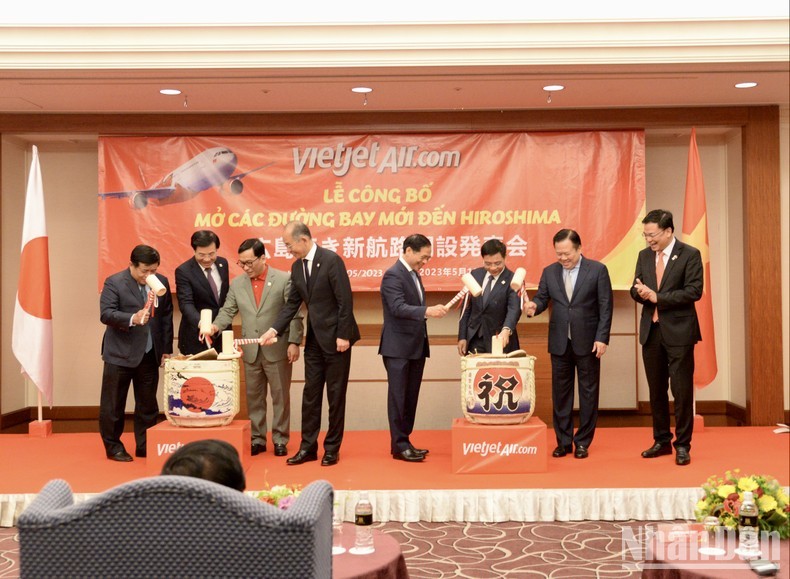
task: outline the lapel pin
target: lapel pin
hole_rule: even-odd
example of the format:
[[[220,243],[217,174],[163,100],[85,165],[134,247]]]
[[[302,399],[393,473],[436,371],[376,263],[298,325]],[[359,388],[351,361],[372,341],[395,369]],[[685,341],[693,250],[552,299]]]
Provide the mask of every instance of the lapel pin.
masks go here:
[[[676,260],[678,256],[677,255],[673,255],[671,259],[672,261]]]

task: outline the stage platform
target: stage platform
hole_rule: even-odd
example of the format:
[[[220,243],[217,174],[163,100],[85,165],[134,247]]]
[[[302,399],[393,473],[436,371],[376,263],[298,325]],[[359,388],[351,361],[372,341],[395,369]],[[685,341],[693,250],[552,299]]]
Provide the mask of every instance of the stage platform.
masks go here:
[[[652,428],[599,428],[587,459],[547,457],[547,471],[518,474],[454,474],[452,464],[450,430],[416,432],[411,439],[418,447],[431,449],[424,463],[404,463],[389,456],[389,436],[387,431],[346,431],[338,465],[322,468],[319,461],[296,466],[286,466],[285,457],[274,457],[272,450],[252,458],[247,473],[247,489],[254,492],[279,484],[305,484],[322,478],[333,484],[348,521],[353,519],[353,509],[358,490],[370,490],[376,521],[428,522],[463,521],[476,522],[602,520],[669,520],[693,518],[693,507],[701,495],[700,486],[712,475],[721,475],[727,470],[739,468],[743,474],[774,475],[785,487],[790,481],[790,435],[773,433],[773,427],[706,427],[694,436],[690,466],[677,467],[673,455],[643,460],[639,453],[652,444]],[[80,500],[130,480],[150,475],[144,458],[128,464],[106,460],[100,438],[97,433],[74,433],[39,438],[26,435],[0,435],[0,526],[13,526],[18,516],[48,480],[59,478],[66,480]],[[288,448],[290,455],[296,452],[300,433],[294,432]],[[132,433],[123,436],[127,449],[133,448]],[[549,432],[548,454],[553,448],[553,432]]]

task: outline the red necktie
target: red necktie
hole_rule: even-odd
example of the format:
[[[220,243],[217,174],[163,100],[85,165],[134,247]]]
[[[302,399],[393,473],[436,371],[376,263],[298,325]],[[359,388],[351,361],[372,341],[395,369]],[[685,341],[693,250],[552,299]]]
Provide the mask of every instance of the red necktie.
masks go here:
[[[656,285],[656,293],[660,287],[665,267],[663,255],[663,252],[657,252],[656,275],[657,284]],[[652,321],[657,323],[658,319],[658,309],[656,303],[656,307],[653,313]]]

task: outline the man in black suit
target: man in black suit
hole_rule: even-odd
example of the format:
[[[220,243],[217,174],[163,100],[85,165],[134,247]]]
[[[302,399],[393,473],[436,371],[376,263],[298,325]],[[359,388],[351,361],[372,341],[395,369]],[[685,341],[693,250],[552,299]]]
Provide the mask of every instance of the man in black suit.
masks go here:
[[[314,243],[309,229],[303,222],[293,221],[286,225],[282,238],[287,249],[296,259],[291,268],[291,285],[287,301],[272,327],[260,337],[259,343],[264,346],[273,343],[274,338],[283,334],[303,303],[307,309],[307,335],[304,352],[305,378],[302,406],[302,438],[299,451],[285,462],[291,466],[317,460],[318,436],[320,428],[323,391],[326,384],[329,413],[329,422],[321,465],[326,466],[337,464],[344,431],[346,396],[350,367],[352,345],[361,337],[353,312],[353,300],[350,282],[344,262],[337,254]]]
[[[388,378],[388,416],[391,439],[391,451],[393,458],[410,462],[422,462],[429,450],[415,448],[410,440],[414,425],[419,394],[425,361],[430,354],[426,322],[427,317],[442,318],[448,313],[443,305],[426,306],[425,291],[418,272],[432,257],[431,242],[422,234],[412,234],[403,241],[403,254],[396,263],[385,272],[380,287],[384,318],[378,354],[382,355]]]
[[[674,397],[676,431],[675,438],[676,464],[682,466],[690,463],[690,452],[694,418],[693,401],[694,348],[702,338],[695,305],[703,293],[704,268],[699,250],[674,238],[673,216],[670,212],[658,209],[649,212],[643,220],[643,236],[649,245],[638,254],[634,284],[630,291],[632,298],[643,305],[641,316],[639,336],[649,391],[653,424],[654,445],[641,453],[645,459],[672,454],[668,392],[669,387]]]
[[[138,245],[132,250],[128,268],[105,279],[100,299],[100,320],[107,326],[102,343],[102,358],[104,362],[99,415],[99,431],[109,460],[124,462],[133,461],[132,457],[125,449],[120,439],[124,428],[125,407],[129,385],[133,384],[135,402],[134,426],[137,457],[146,457],[146,430],[155,425],[159,410],[156,395],[158,383],[158,368],[172,352],[173,333],[171,296],[167,278],[156,273],[160,260],[159,253],[149,245]],[[154,274],[166,289],[153,309],[144,308],[149,290],[145,279]]]
[[[229,285],[228,263],[226,259],[218,256],[220,241],[218,236],[211,230],[200,230],[193,233],[190,241],[195,255],[175,269],[176,293],[181,314],[178,336],[178,346],[181,354],[192,355],[208,349],[207,344],[199,339],[200,310],[208,309],[212,311],[211,320],[215,319],[227,296]]]
[[[587,458],[597,422],[600,384],[600,359],[607,351],[613,314],[613,294],[608,270],[604,264],[582,257],[580,237],[576,231],[562,228],[554,237],[553,241],[558,262],[545,268],[541,276],[537,293],[525,308],[529,317],[540,314],[553,302],[549,325],[548,348],[551,355],[552,373],[553,424],[558,445],[551,456],[563,457],[572,451],[575,443],[574,457],[580,459]],[[573,427],[574,382],[578,377],[579,405],[579,426],[574,435]]]
[[[507,268],[505,263],[507,250],[505,244],[497,239],[490,239],[483,244],[481,248],[483,267],[472,270],[471,274],[484,290],[482,295],[477,297],[468,295],[463,315],[459,320],[458,351],[462,357],[468,353],[491,353],[491,337],[497,334],[502,341],[504,354],[520,348],[516,327],[521,314],[521,306],[519,296],[509,285],[513,277],[513,272]]]

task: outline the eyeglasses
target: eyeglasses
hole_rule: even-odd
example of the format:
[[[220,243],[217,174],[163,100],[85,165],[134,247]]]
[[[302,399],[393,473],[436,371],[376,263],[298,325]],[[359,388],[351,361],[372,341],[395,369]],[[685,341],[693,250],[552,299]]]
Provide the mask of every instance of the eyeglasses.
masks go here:
[[[642,237],[649,240],[653,239],[665,231],[665,229],[660,229],[659,231],[652,233],[642,233]]]
[[[260,259],[260,257],[256,257],[255,259],[248,261],[236,261],[237,265],[244,269],[249,268],[251,268],[254,264],[254,263]]]

